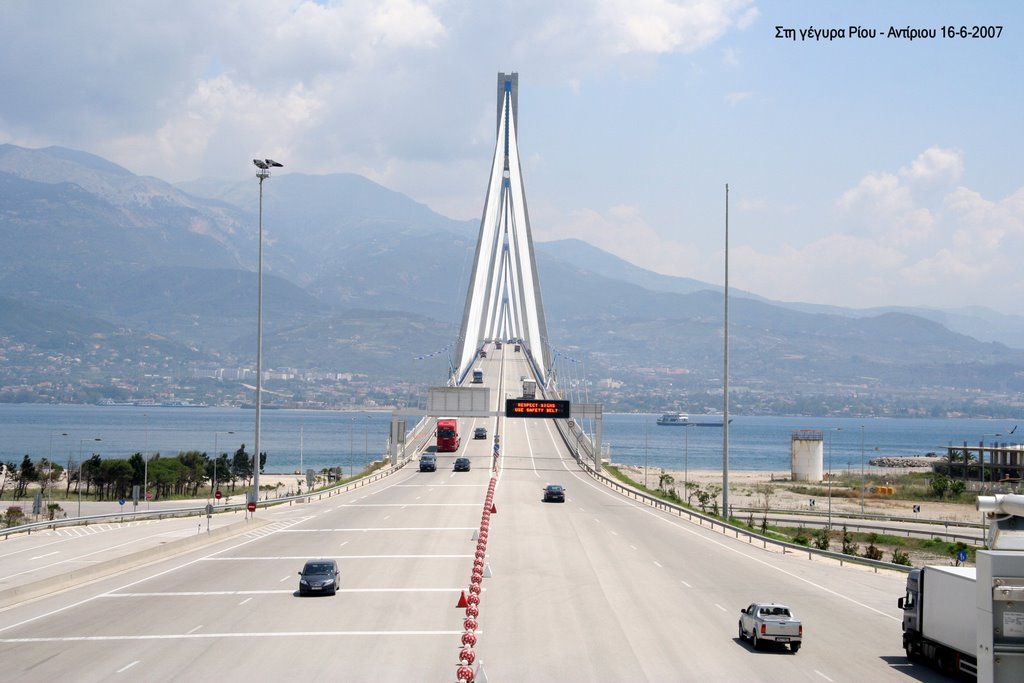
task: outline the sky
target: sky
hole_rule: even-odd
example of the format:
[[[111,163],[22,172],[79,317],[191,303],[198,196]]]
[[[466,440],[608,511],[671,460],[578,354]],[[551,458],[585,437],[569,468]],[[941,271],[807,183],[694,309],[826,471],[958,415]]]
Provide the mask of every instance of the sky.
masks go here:
[[[133,0],[7,0],[0,5],[0,142],[28,147],[65,146],[97,154],[138,173],[176,182],[202,178],[242,179],[253,172],[251,158],[271,157],[285,164],[277,173],[359,173],[455,219],[480,219],[495,141],[496,74],[519,73],[519,145],[532,231],[537,241],[578,238],[649,270],[722,284],[724,278],[726,183],[729,187],[729,286],[774,299],[864,308],[893,305],[951,308],[980,305],[1015,315],[1024,294],[1018,259],[1024,256],[1024,87],[1024,2],[701,0],[320,0]]]

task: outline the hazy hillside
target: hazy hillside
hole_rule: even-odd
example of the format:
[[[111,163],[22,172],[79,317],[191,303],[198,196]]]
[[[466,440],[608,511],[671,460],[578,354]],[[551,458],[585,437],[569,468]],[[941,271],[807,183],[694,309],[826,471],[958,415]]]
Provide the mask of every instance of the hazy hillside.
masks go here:
[[[140,358],[169,377],[251,365],[255,344],[256,179],[194,182],[176,186],[140,176],[91,154],[58,148],[31,150],[2,144],[0,148],[0,238],[6,246],[0,276],[6,301],[0,308],[0,340],[19,364],[35,364],[31,370],[7,368],[7,382],[27,373],[46,377],[44,349],[89,347],[94,362],[82,377],[157,376],[140,368]],[[373,384],[444,381],[447,353],[458,333],[478,228],[476,221],[453,221],[400,194],[352,174],[310,176],[280,171],[265,183],[265,365],[366,375]],[[980,309],[951,311],[861,310],[768,301],[756,295],[734,292],[730,310],[731,374],[735,386],[769,410],[793,393],[882,401],[925,396],[932,406],[989,391],[988,399],[1011,405],[1024,389],[1024,351],[991,341],[1024,339],[1024,319]],[[588,377],[605,378],[635,405],[663,405],[679,394],[711,395],[721,386],[722,296],[720,288],[699,281],[650,273],[578,240],[535,245],[553,349],[586,362]]]

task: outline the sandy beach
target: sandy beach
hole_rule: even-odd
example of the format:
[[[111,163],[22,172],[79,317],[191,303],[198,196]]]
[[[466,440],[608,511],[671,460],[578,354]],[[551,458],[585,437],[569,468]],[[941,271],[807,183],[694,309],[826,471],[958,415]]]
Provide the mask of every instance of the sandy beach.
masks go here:
[[[770,507],[774,509],[809,510],[822,511],[827,504],[827,496],[809,496],[789,490],[792,485],[820,487],[827,485],[814,482],[792,482],[790,471],[765,471],[729,470],[730,504],[733,509],[764,507],[764,494],[759,492],[767,485],[771,488]],[[942,520],[976,522],[981,518],[972,504],[908,501],[867,493],[863,497],[865,513],[914,517],[913,507],[916,503],[921,506],[920,516]],[[677,491],[682,492],[685,480],[703,485],[722,485],[723,475],[721,470],[692,470],[686,471],[665,471],[673,477]],[[861,508],[860,496],[834,495],[831,501],[833,513],[859,513]],[[643,485],[645,478],[644,467],[628,465],[614,465],[621,471]],[[647,488],[657,488],[661,469],[650,468],[646,474]],[[891,474],[895,476],[919,470],[908,468],[891,468]],[[837,494],[850,494],[846,491],[837,488]],[[812,498],[816,501],[811,505]]]

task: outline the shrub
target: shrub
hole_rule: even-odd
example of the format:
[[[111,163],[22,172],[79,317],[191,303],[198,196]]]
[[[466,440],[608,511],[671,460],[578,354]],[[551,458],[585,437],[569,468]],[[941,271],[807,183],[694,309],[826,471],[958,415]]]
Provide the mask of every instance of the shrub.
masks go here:
[[[823,527],[815,533],[814,538],[815,547],[821,550],[829,550],[830,544],[830,533],[828,529]]]
[[[857,555],[859,549],[859,545],[853,541],[852,535],[848,530],[845,524],[842,528],[842,553],[853,556]]]
[[[908,566],[911,564],[909,554],[900,549],[896,548],[897,549],[893,549],[892,560],[891,560],[893,564],[896,564]]]
[[[793,537],[792,542],[795,544],[806,546],[810,544],[810,539],[805,528],[801,526],[797,528],[796,534]]]
[[[7,508],[3,520],[6,527],[13,527],[24,523],[25,515],[21,506],[16,506],[12,505]]]

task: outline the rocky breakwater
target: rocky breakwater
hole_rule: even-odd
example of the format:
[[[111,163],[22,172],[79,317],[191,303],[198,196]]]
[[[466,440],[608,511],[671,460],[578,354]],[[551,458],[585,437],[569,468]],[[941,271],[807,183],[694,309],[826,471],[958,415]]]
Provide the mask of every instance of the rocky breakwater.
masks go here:
[[[869,464],[876,467],[895,468],[927,468],[942,459],[935,456],[922,456],[900,457],[887,456],[873,458],[869,460]]]

